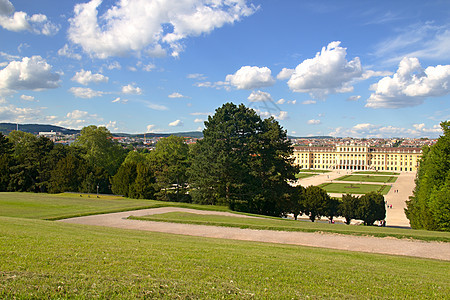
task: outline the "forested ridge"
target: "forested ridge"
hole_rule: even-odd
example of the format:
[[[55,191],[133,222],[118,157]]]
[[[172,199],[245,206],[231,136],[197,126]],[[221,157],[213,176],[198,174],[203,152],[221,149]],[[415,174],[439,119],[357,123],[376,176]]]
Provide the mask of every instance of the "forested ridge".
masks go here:
[[[274,118],[262,119],[253,109],[227,102],[205,121],[204,138],[193,145],[187,145],[183,137],[171,136],[160,140],[153,151],[145,149],[137,150],[130,146],[125,147],[114,140],[108,129],[92,125],[83,128],[73,145],[54,144],[50,139],[19,131],[13,131],[7,136],[0,134],[0,191],[41,192],[54,193],[71,192],[115,194],[136,198],[218,205],[225,205],[233,210],[273,216],[284,216],[291,212],[296,219],[299,214],[307,214],[312,222],[324,215],[331,220],[337,216],[344,216],[350,224],[351,219],[362,219],[367,226],[385,218],[384,196],[373,193],[358,197],[347,195],[341,200],[330,197],[323,189],[314,186],[306,187],[292,185],[299,170],[293,163],[293,147],[284,130]]]

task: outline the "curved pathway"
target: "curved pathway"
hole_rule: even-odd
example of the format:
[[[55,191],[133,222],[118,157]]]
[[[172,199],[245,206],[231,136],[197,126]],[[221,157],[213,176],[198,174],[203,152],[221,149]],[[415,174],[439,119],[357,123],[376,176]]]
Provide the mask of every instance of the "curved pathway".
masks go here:
[[[382,238],[321,233],[291,232],[245,229],[211,226],[132,220],[126,218],[130,216],[141,216],[179,211],[203,214],[226,215],[241,217],[248,217],[248,216],[223,212],[205,211],[171,207],[162,207],[164,208],[148,209],[100,215],[87,216],[61,220],[60,222],[111,227],[159,232],[194,236],[274,243],[287,244],[355,251],[396,255],[401,255],[450,261],[450,243],[414,241],[394,238]]]

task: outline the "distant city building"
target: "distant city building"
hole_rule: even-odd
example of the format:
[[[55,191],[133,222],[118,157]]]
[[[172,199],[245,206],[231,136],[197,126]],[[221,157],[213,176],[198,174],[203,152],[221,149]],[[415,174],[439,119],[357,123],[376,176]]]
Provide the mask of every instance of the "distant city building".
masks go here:
[[[294,163],[304,169],[337,170],[362,170],[412,172],[417,171],[419,160],[422,153],[421,148],[415,147],[371,147],[366,145],[339,144],[332,146],[321,147],[301,146],[294,147]]]

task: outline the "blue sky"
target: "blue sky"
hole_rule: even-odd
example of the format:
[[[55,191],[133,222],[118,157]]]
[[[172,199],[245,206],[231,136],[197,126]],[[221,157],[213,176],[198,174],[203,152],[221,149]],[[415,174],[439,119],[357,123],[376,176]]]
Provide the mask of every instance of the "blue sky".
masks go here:
[[[323,135],[362,137],[438,137],[441,133],[439,122],[450,119],[450,7],[449,1],[353,1],[247,0],[126,0],[59,1],[56,6],[54,0],[24,1],[0,0],[0,122],[43,123],[78,129],[91,124],[105,126],[113,132],[141,133],[148,132],[174,132],[202,130],[204,120],[225,102],[243,103],[253,108],[263,117],[274,116],[291,136]]]

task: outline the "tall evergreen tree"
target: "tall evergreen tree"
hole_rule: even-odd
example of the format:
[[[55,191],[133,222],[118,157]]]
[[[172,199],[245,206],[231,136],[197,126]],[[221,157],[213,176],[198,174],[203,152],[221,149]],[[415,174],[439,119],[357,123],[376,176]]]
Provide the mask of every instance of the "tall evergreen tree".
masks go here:
[[[441,122],[441,126],[444,134],[438,140],[436,144],[430,147],[424,147],[416,179],[416,186],[413,195],[407,203],[407,208],[405,212],[410,222],[412,228],[418,229],[437,230],[450,231],[450,199],[448,191],[450,190],[450,121]]]
[[[192,193],[194,202],[229,205],[230,209],[272,215],[280,215],[284,213],[286,197],[289,190],[287,181],[294,178],[296,168],[292,166],[291,160],[292,148],[287,138],[286,133],[273,118],[262,120],[255,111],[246,107],[242,104],[238,106],[231,103],[227,103],[216,110],[215,114],[205,122],[204,138],[193,149],[192,165],[190,169],[190,182],[193,188]]]

